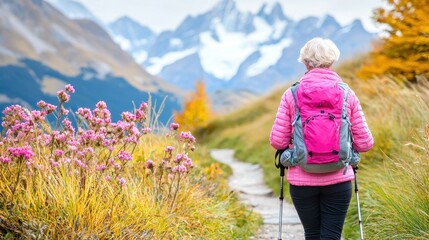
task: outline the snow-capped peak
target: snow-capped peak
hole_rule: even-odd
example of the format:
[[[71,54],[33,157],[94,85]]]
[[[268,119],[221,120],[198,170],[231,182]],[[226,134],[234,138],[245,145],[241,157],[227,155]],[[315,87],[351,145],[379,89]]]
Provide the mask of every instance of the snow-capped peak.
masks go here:
[[[241,12],[237,9],[236,4],[234,0],[221,0],[213,9],[206,14],[206,21],[210,21],[213,25],[213,19],[219,19],[221,24],[224,26],[227,31],[231,32],[240,31],[249,32],[253,30],[253,27],[249,25],[251,25],[253,16],[249,13],[245,12],[245,13]]]
[[[366,31],[363,26],[361,20],[357,19],[356,18],[353,22],[343,28],[339,31],[338,31],[337,35],[347,34],[348,33],[353,31],[354,32],[366,32]]]
[[[272,3],[264,3],[258,12],[257,15],[267,20],[267,22],[272,23],[276,22],[277,21],[286,21],[288,20],[283,11],[283,9],[279,2],[276,2]]]
[[[318,23],[316,24],[318,28],[323,28],[331,26],[338,28],[342,27],[339,24],[334,17],[328,14],[326,15],[319,19]]]
[[[111,23],[109,25],[110,30],[117,34],[123,35],[125,37],[133,39],[131,40],[136,40],[149,37],[155,34],[154,33],[153,31],[147,27],[143,26],[134,20],[127,16],[123,16]]]
[[[236,4],[234,0],[220,0],[217,5],[213,8],[212,12],[220,13],[223,14],[227,15],[228,13],[237,11]]]

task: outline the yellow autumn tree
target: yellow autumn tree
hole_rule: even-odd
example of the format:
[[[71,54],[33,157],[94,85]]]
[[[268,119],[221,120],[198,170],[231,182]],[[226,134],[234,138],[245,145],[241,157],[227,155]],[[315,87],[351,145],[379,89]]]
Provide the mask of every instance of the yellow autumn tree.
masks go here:
[[[175,121],[180,124],[182,130],[192,130],[196,128],[205,126],[208,122],[211,115],[210,101],[205,90],[205,83],[199,80],[196,84],[196,91],[190,95],[188,99],[185,100],[183,108],[183,112],[179,113],[175,112]]]
[[[375,10],[374,19],[379,23],[388,25],[387,36],[382,39],[381,45],[375,48],[370,57],[370,63],[364,66],[358,74],[362,77],[369,77],[389,73],[393,75],[403,77],[409,81],[415,81],[417,76],[422,76],[429,77],[429,0],[387,0],[389,6],[385,9],[381,8]]]

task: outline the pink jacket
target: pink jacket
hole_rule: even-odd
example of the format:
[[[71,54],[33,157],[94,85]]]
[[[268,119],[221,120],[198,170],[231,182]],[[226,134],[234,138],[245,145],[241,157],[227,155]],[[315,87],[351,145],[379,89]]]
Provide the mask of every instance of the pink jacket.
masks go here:
[[[276,149],[285,149],[290,143],[293,131],[292,122],[295,115],[295,105],[292,93],[289,87],[285,92],[282,97],[270,135],[270,144]],[[354,142],[354,149],[360,152],[365,152],[371,149],[374,143],[372,135],[369,129],[363,112],[359,100],[353,91],[349,89],[347,101],[347,110],[352,126],[352,131]],[[288,168],[287,179],[290,184],[297,186],[324,186],[348,181],[354,179],[353,171],[350,166],[345,176],[342,169],[336,172],[320,174],[310,173],[305,172],[301,167],[297,166]],[[314,68],[308,72],[301,78],[300,82],[305,81],[314,82],[320,79],[328,79],[334,81],[342,81],[338,74],[332,70],[325,68]]]

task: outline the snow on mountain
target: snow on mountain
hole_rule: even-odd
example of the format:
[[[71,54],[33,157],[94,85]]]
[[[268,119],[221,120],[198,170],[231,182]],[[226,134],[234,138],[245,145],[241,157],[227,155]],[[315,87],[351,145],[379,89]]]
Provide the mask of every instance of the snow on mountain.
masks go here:
[[[147,67],[147,70],[152,74],[156,75],[160,73],[163,68],[164,67],[168,65],[172,64],[178,60],[182,59],[196,52],[196,49],[187,49],[187,50],[175,52],[170,52],[166,54],[161,58],[153,58],[150,60],[152,64],[151,66]]]
[[[261,74],[265,71],[271,66],[275,65],[280,58],[282,54],[282,50],[290,45],[292,41],[291,39],[283,39],[283,40],[276,44],[269,45],[265,45],[261,47],[260,46],[259,52],[261,55],[259,59],[254,63],[248,67],[246,74],[248,77],[252,77]]]
[[[265,47],[260,45],[272,40],[272,36],[275,36],[278,31],[275,27],[270,26],[265,20],[260,17],[254,17],[253,20],[254,31],[248,34],[236,31],[228,31],[219,19],[213,19],[213,28],[211,32],[207,31],[200,34],[200,49],[199,54],[201,58],[201,62],[204,70],[218,78],[226,81],[234,77],[242,62],[253,53],[261,48],[261,50],[265,55],[273,49],[281,51],[283,49],[272,48],[271,44]],[[258,66],[265,65],[272,65],[272,63],[259,63]],[[281,46],[285,43],[278,45],[275,46]]]
[[[199,53],[202,62],[201,63],[205,72],[212,74],[216,77],[223,80],[227,80],[234,76],[241,62],[247,58],[256,48],[254,42],[249,41],[244,33],[236,32],[227,32],[224,26],[220,24],[220,22],[215,20],[214,26],[217,39],[214,38],[210,32],[204,32],[200,34],[201,44],[201,49]]]
[[[224,26],[227,31],[235,31],[240,30],[247,33],[253,31],[252,22],[253,16],[249,13],[244,13],[240,12],[237,8],[234,0],[221,0],[213,9],[206,14],[206,21],[211,23],[212,19],[220,19],[220,23]]]
[[[116,42],[119,43],[122,48],[132,54],[138,63],[142,63],[147,60],[147,52],[148,48],[152,45],[155,38],[155,35],[153,31],[147,27],[141,25],[132,19],[128,17],[124,16],[109,24],[108,29],[110,33]]]

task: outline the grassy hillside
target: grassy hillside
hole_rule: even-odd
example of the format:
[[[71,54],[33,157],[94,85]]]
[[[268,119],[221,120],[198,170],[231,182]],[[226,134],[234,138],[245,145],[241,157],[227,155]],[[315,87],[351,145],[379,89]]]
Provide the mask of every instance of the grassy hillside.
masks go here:
[[[362,154],[362,161],[359,172],[360,195],[363,214],[365,235],[369,239],[426,239],[429,235],[429,187],[428,132],[427,125],[429,117],[429,86],[425,78],[420,84],[406,86],[392,77],[386,77],[363,81],[355,77],[354,72],[361,62],[357,61],[344,64],[336,69],[337,71],[356,93],[360,100],[369,125],[375,139],[375,146],[370,152]],[[264,170],[266,183],[278,194],[279,188],[279,176],[278,171],[274,166],[274,150],[269,144],[269,135],[281,96],[289,86],[285,86],[260,100],[249,105],[244,108],[226,116],[220,116],[198,132],[199,139],[205,142],[209,147],[218,148],[231,148],[236,149],[236,157],[244,161],[261,164]],[[346,237],[353,239],[358,235],[358,229],[355,203],[353,199],[345,228]]]

